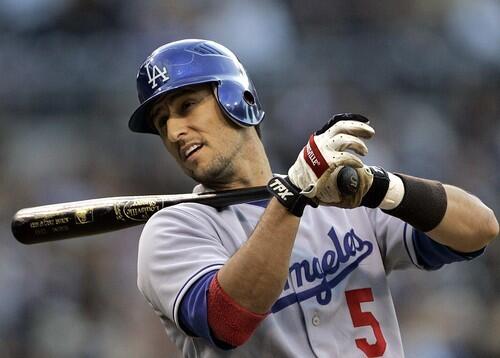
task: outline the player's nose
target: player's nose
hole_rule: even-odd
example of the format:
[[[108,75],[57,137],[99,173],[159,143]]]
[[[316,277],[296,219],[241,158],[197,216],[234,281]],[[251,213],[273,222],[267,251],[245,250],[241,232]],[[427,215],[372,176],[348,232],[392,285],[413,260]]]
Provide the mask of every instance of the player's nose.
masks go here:
[[[167,137],[170,142],[174,143],[179,141],[184,136],[187,134],[187,128],[186,121],[184,118],[176,116],[172,116],[166,121],[167,131]]]

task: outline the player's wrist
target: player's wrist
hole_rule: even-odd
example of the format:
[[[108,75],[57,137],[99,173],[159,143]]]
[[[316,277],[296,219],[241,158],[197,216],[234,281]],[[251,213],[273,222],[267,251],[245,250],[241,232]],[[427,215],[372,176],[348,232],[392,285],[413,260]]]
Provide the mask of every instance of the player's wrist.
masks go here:
[[[401,202],[404,196],[405,188],[401,178],[394,174],[385,170],[380,167],[373,166],[368,167],[373,176],[373,181],[368,191],[364,196],[361,205],[372,208],[380,208],[384,210],[391,210],[396,208]]]
[[[372,208],[379,208],[388,214],[397,217],[410,224],[415,228],[423,232],[427,232],[435,228],[441,221],[446,211],[447,205],[447,198],[445,190],[441,182],[418,178],[402,174],[394,174],[386,171],[379,167],[369,167],[373,175],[373,181],[367,193],[363,198],[361,205]]]
[[[389,179],[389,185],[386,193],[381,203],[377,206],[381,209],[386,210],[391,210],[399,206],[399,205],[403,199],[405,192],[405,188],[403,182],[400,177],[390,172],[387,172]]]
[[[404,191],[403,197],[400,202],[395,208],[382,210],[388,214],[397,217],[411,225],[418,230],[424,232],[430,231],[440,224],[445,214],[447,207],[447,195],[442,183],[435,181],[397,173],[393,175],[400,179],[403,185]]]
[[[294,185],[288,176],[275,176],[267,183],[267,189],[289,212],[298,217],[301,217],[306,206],[310,205],[314,207],[318,206],[316,202],[309,198],[301,194],[301,189]]]

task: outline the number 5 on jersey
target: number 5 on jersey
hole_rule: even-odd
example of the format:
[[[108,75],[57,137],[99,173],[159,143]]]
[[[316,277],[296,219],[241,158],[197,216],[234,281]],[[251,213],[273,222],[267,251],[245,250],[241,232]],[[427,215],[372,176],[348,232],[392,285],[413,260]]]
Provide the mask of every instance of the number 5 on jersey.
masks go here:
[[[371,288],[364,288],[360,289],[352,290],[345,292],[347,303],[354,327],[370,326],[373,330],[376,341],[372,344],[368,343],[367,338],[361,338],[355,339],[356,346],[365,353],[367,357],[379,357],[383,355],[386,349],[386,341],[381,330],[379,322],[371,312],[365,312],[361,310],[361,303],[366,302],[373,302],[374,300]]]

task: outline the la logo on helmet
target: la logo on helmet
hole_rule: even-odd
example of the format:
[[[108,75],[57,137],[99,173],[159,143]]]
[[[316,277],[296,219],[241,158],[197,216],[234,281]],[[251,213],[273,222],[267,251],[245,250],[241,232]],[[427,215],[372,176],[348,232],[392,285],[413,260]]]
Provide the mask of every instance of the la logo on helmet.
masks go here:
[[[162,70],[156,65],[152,66],[149,64],[146,68],[147,73],[148,77],[148,84],[152,84],[151,88],[153,89],[157,87],[158,85],[155,81],[161,77],[162,81],[163,82],[167,81],[169,78],[167,70],[165,66],[163,66],[163,70]]]

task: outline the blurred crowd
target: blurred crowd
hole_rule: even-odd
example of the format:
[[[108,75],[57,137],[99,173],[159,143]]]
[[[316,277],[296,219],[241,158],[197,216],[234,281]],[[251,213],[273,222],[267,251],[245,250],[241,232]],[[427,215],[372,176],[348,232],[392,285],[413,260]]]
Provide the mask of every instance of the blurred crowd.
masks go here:
[[[370,117],[377,134],[368,144],[367,164],[452,183],[474,193],[496,212],[500,213],[500,24],[500,2],[496,0],[372,1],[226,0],[142,1],[94,0],[4,0],[0,2],[0,168],[0,358],[35,357],[176,357],[179,353],[167,337],[159,321],[136,288],[136,256],[140,227],[79,239],[29,246],[16,242],[9,229],[13,212],[24,207],[110,196],[191,192],[194,183],[185,177],[168,156],[157,137],[129,132],[126,121],[136,106],[135,74],[143,59],[160,44],[183,38],[205,38],[215,40],[234,50],[250,72],[266,112],[262,135],[275,172],[285,172],[312,131],[320,127],[333,113],[356,112]],[[434,273],[411,271],[393,273],[390,278],[407,357],[500,357],[500,244],[497,239],[483,256],[471,263],[450,265]]]

